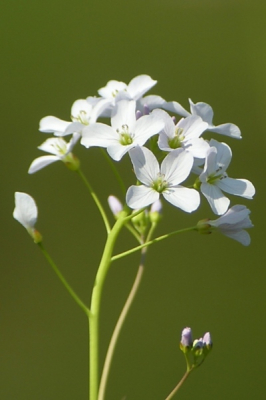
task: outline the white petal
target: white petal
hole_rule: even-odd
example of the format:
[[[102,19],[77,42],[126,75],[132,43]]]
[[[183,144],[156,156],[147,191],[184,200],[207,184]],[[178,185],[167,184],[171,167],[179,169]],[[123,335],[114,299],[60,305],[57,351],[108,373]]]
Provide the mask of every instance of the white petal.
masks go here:
[[[208,143],[202,138],[196,138],[186,141],[183,142],[184,148],[192,154],[194,158],[204,158],[208,155],[207,154],[210,147]]]
[[[133,148],[133,145],[122,145],[118,143],[116,145],[112,145],[107,147],[107,151],[111,158],[112,158],[116,161],[120,161],[123,156],[131,149]]]
[[[238,126],[234,124],[230,123],[224,123],[226,124],[216,125],[218,126],[210,125],[209,124],[208,130],[213,132],[221,134],[232,137],[232,138],[241,139],[241,132]]]
[[[34,160],[33,161],[30,166],[28,172],[30,174],[34,173],[52,163],[56,161],[61,160],[60,157],[52,155],[46,155],[48,156],[43,156],[39,157]]]
[[[241,230],[239,231],[230,231],[226,232],[224,231],[222,232],[224,235],[229,237],[241,243],[242,245],[247,246],[250,244],[251,238],[250,240],[250,236],[247,231]]]
[[[78,118],[80,114],[81,113],[85,114],[86,118],[89,119],[92,111],[92,106],[87,100],[83,99],[79,99],[74,102],[71,109],[71,116],[75,118]]]
[[[151,111],[157,108],[163,108],[163,105],[167,103],[166,102],[162,97],[155,95],[150,95],[139,99],[138,101],[137,99],[137,106],[136,108],[142,112],[144,111],[144,107],[146,107]]]
[[[157,82],[158,81],[153,80],[150,76],[146,75],[140,75],[132,79],[128,85],[127,90],[131,97],[131,98],[136,100],[142,97],[144,93],[145,93],[153,87]]]
[[[138,180],[148,186],[151,186],[158,177],[160,171],[158,162],[156,158],[152,152],[146,148],[137,146],[129,151],[129,153],[134,169],[136,175]]]
[[[71,123],[72,122],[69,122],[65,121],[53,116],[49,116],[42,118],[40,121],[39,129],[41,132],[50,133],[57,133],[62,134],[67,128]]]
[[[135,209],[140,209],[145,207],[153,203],[157,200],[159,199],[159,193],[152,189],[143,185],[139,186],[130,186],[126,194],[126,202],[130,208]]]
[[[112,80],[108,82],[106,86],[98,90],[98,92],[100,96],[105,98],[109,98],[113,99],[119,91],[124,90],[128,87],[127,86],[124,82],[122,82],[114,80]]]
[[[253,226],[250,220],[249,219],[250,210],[245,206],[243,205],[236,205],[232,207],[226,212],[226,213],[216,220],[210,221],[207,222],[212,226],[218,227],[222,225],[235,225],[239,226],[240,223],[244,223],[246,228],[251,227]],[[246,224],[247,218],[250,222],[251,223]],[[244,226],[241,226],[241,228],[244,228]]]
[[[202,102],[199,102],[195,104],[193,102],[191,99],[189,99],[191,112],[193,115],[197,115],[199,116],[205,121],[209,124],[212,125],[213,114],[213,110],[211,106],[206,103]]]
[[[163,192],[163,195],[166,200],[175,206],[181,209],[186,212],[191,212],[197,209],[200,203],[200,198],[199,194],[196,190],[192,189],[185,188],[181,186],[180,186],[176,188],[172,188],[167,191]]]
[[[81,135],[78,133],[74,133],[71,139],[67,145],[67,150],[66,154],[70,153],[77,142],[80,138]]]
[[[217,149],[214,147],[210,147],[210,148],[207,153],[204,167],[203,172],[200,174],[199,178],[201,182],[206,182],[209,176],[216,173],[217,165],[216,161],[217,153]]]
[[[243,179],[235,179],[227,177],[218,181],[217,182],[217,186],[222,190],[230,194],[231,194],[243,197],[248,199],[252,199],[255,193],[255,189],[253,185],[250,181]]]
[[[59,157],[60,157],[64,156],[67,152],[67,142],[63,139],[60,137],[54,138],[54,137],[48,139],[38,147],[38,149],[55,155]]]
[[[221,191],[217,186],[206,183],[202,183],[200,188],[202,193],[206,198],[210,205],[214,213],[220,215],[224,214],[227,210],[229,206],[230,202],[230,200],[226,197],[224,195]]]
[[[65,136],[70,134],[77,133],[81,132],[85,125],[80,122],[71,122],[67,128],[66,128],[64,132],[60,133],[59,132],[55,132],[55,136]]]
[[[164,128],[164,121],[155,116],[151,114],[150,115],[144,116],[143,116],[137,120],[135,127],[135,136],[134,141],[135,143],[140,145],[141,146],[146,143],[147,140],[154,135],[158,133]]]
[[[197,116],[192,115],[182,119],[177,123],[176,127],[181,128],[184,130],[183,134],[185,135],[186,139],[197,138],[208,128],[208,123],[204,122],[201,118]]]
[[[217,167],[221,167],[221,172],[226,171],[231,161],[232,157],[232,152],[230,148],[227,144],[222,142],[222,143],[217,141],[213,139],[211,139],[209,143],[209,144],[211,147],[215,147],[217,150],[217,155],[216,159]]]
[[[97,146],[106,148],[107,147],[111,145],[114,145],[119,143],[119,136],[117,132],[116,133],[114,129],[107,125],[102,123],[96,123],[92,124],[89,124],[91,125],[85,127],[82,132],[81,144],[88,148],[88,147],[93,146]]]
[[[171,102],[167,102],[161,107],[170,112],[171,112],[175,113],[181,116],[186,117],[190,115],[190,113],[183,108],[180,104],[174,101]]]
[[[112,114],[111,122],[112,128],[116,130],[117,129],[121,130],[121,129],[123,125],[127,125],[130,131],[134,132],[135,128],[136,118],[135,110],[136,112],[136,102],[133,100],[130,101],[126,100],[122,100],[118,102],[117,102]]]
[[[159,134],[158,142],[158,146],[161,150],[169,152],[174,150],[169,146],[169,138],[166,133],[163,132]]]
[[[15,208],[13,213],[13,217],[25,227],[26,229],[33,228],[36,223],[38,214],[38,212],[36,204],[33,198],[29,195],[25,193],[21,192],[16,192],[15,195]]]
[[[177,185],[185,180],[188,176],[191,170],[193,163],[193,158],[192,154],[182,149],[176,149],[167,155],[163,161],[161,167],[161,173],[165,175],[165,180],[171,185],[169,186]]]
[[[151,115],[155,116],[156,118],[161,119],[164,123],[164,127],[162,132],[166,134],[169,138],[173,138],[175,135],[175,125],[173,120],[170,116],[169,114],[162,110],[156,109],[158,110],[154,110]]]

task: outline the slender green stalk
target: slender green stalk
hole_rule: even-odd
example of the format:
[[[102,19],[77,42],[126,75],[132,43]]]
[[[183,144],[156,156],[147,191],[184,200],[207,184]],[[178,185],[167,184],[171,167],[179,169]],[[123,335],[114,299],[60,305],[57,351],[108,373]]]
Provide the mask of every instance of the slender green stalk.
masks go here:
[[[54,262],[48,253],[45,249],[41,241],[39,244],[38,242],[39,247],[47,260],[52,267],[55,272],[60,280],[71,296],[75,301],[78,305],[86,314],[88,317],[91,314],[89,309],[82,301],[68,283]]]
[[[99,352],[99,327],[100,307],[103,287],[108,270],[111,263],[112,252],[118,235],[126,221],[126,211],[122,211],[119,216],[111,231],[109,233],[106,242],[102,257],[97,273],[92,293],[91,303],[90,326],[89,325],[90,333],[90,339],[89,343],[90,355],[90,400],[97,400],[98,396],[98,374]]]
[[[129,231],[136,239],[141,245],[143,242],[142,243],[141,238],[137,231],[136,231],[134,227],[129,224],[126,224],[125,226]]]
[[[165,400],[171,400],[177,392],[188,377],[192,370],[188,370],[190,371],[186,371],[186,372],[182,378],[176,386],[172,391],[167,397]]]
[[[168,238],[168,237],[181,233],[191,231],[196,229],[196,227],[189,227],[191,228],[187,228],[180,230],[175,231],[168,234],[163,235],[147,242],[134,248],[119,254],[112,257],[111,260],[112,262],[116,260],[126,256],[135,252],[142,249],[142,248],[147,247],[153,244]]]
[[[112,335],[107,351],[103,369],[99,389],[98,400],[104,400],[107,383],[110,371],[111,364],[120,333],[124,324],[126,318],[136,295],[141,282],[144,271],[144,267],[147,250],[147,246],[141,249],[141,257],[140,262],[136,276],[130,292],[119,317]],[[157,225],[156,223],[153,223],[147,236],[146,241],[149,241]],[[140,240],[143,241],[143,239]]]
[[[85,184],[89,191],[95,203],[98,208],[101,215],[106,228],[107,233],[109,233],[111,229],[109,221],[107,216],[101,203],[93,189],[88,181],[86,177],[81,170],[82,169],[78,169],[77,172]]]
[[[106,151],[103,149],[101,149],[103,154],[111,168],[118,182],[120,187],[123,194],[124,196],[126,192],[126,188],[124,183],[114,163],[111,159],[109,155],[107,155]]]

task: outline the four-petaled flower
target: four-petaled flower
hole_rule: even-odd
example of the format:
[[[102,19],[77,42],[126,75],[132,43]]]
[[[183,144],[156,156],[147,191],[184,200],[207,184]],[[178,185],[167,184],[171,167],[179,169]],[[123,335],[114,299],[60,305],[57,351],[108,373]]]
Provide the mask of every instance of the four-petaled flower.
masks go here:
[[[157,160],[153,153],[145,147],[137,147],[129,151],[130,157],[138,180],[144,185],[132,186],[128,189],[126,196],[126,201],[129,207],[133,209],[139,209],[147,206],[159,199],[160,193],[170,203],[186,212],[191,212],[198,208],[200,202],[199,193],[193,189],[189,189],[179,185],[182,182],[188,177],[193,164],[193,158],[192,154],[182,149],[178,149],[173,151],[166,156],[161,165],[161,170]]]
[[[91,124],[83,130],[81,142],[85,147],[97,146],[106,148],[108,153],[114,160],[119,161],[129,150],[138,145],[141,146],[152,136],[156,134],[163,129],[164,123],[161,119],[152,114],[136,119],[136,102],[134,101],[121,100],[116,105],[113,111],[113,115],[111,119],[111,126],[101,123]]]
[[[212,139],[210,142],[210,148],[208,151],[203,172],[200,174],[199,179],[201,183],[200,188],[201,191],[208,201],[214,213],[220,215],[224,214],[227,210],[231,201],[224,195],[222,191],[249,199],[251,199],[255,193],[255,189],[252,183],[245,179],[237,179],[229,178],[226,172],[225,172],[230,163],[232,157],[232,153],[230,147],[224,143],[220,143]]]

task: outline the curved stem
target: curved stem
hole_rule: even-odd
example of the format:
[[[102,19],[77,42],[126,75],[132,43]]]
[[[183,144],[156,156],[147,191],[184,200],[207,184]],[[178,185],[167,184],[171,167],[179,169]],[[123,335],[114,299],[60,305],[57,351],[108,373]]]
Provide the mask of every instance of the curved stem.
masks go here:
[[[103,287],[109,267],[111,263],[111,259],[112,253],[117,237],[125,222],[127,213],[122,211],[112,229],[108,235],[102,257],[97,273],[92,293],[91,304],[91,312],[89,321],[90,337],[89,345],[90,353],[90,400],[97,400],[98,394],[98,373],[99,351],[99,327],[100,307]]]
[[[168,238],[168,237],[181,233],[191,231],[196,229],[196,227],[190,227],[192,228],[187,228],[180,230],[175,231],[168,234],[163,235],[154,239],[144,243],[144,244],[137,246],[129,250],[114,256],[111,259],[112,262],[116,260],[126,256],[135,252],[145,247],[147,247],[153,244]]]
[[[186,372],[182,378],[176,386],[172,391],[167,397],[165,400],[171,400],[177,392],[188,377],[190,373],[193,370],[188,370],[190,371],[186,371]]]
[[[95,203],[98,208],[101,215],[106,228],[107,233],[110,233],[111,229],[109,221],[102,205],[96,194],[93,189],[89,183],[87,179],[81,170],[82,169],[78,169],[77,172],[85,184],[89,191]]]
[[[122,179],[117,169],[111,159],[110,156],[107,155],[106,151],[103,150],[105,149],[101,149],[103,154],[111,168],[118,182],[120,187],[123,194],[124,196],[126,192],[126,188]]]
[[[49,263],[50,264],[62,283],[67,290],[71,296],[84,312],[89,316],[91,314],[89,309],[82,301],[68,283],[54,262],[48,253],[43,246],[42,242],[38,243],[38,244],[42,252]]]

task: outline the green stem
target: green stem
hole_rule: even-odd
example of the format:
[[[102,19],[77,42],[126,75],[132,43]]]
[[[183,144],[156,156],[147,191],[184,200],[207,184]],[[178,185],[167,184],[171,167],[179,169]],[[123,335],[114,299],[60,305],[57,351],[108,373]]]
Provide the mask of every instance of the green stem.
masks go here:
[[[111,260],[112,262],[116,260],[126,256],[135,252],[145,247],[147,247],[153,244],[163,240],[169,237],[177,234],[194,230],[196,230],[196,227],[189,227],[191,228],[187,228],[180,230],[175,231],[168,234],[163,235],[147,242],[134,248],[119,254],[112,257]]]
[[[39,247],[47,260],[52,267],[55,272],[60,280],[71,296],[80,307],[86,314],[89,317],[91,313],[89,309],[82,301],[68,283],[54,262],[48,253],[43,246],[42,242],[41,242],[37,244],[39,245]]]
[[[193,370],[188,370],[190,371],[186,371],[186,372],[182,378],[176,386],[172,391],[167,397],[165,400],[171,400],[177,392],[188,377],[190,373]]]
[[[111,168],[118,182],[120,187],[123,194],[124,196],[126,192],[126,188],[122,179],[118,171],[110,157],[103,148],[102,150],[102,154],[103,154]]]
[[[107,383],[110,371],[110,369],[114,353],[118,340],[121,331],[131,306],[134,300],[141,282],[144,271],[144,267],[147,250],[147,246],[141,249],[141,257],[139,267],[133,284],[127,299],[117,322],[110,341],[106,355],[100,383],[99,390],[98,400],[104,400]],[[146,241],[150,239],[157,225],[156,223],[153,223],[147,236]]]
[[[100,307],[103,287],[108,270],[111,263],[112,252],[118,235],[120,231],[125,223],[127,213],[125,211],[120,213],[118,218],[112,229],[109,233],[106,242],[101,261],[97,273],[92,293],[91,303],[90,326],[90,339],[89,343],[90,353],[90,400],[97,400],[98,394],[98,373],[99,351],[99,327]]]
[[[85,184],[89,191],[95,203],[98,208],[104,222],[106,229],[107,233],[110,233],[111,229],[109,221],[102,205],[96,194],[85,176],[81,170],[82,169],[78,169],[77,172]]]

